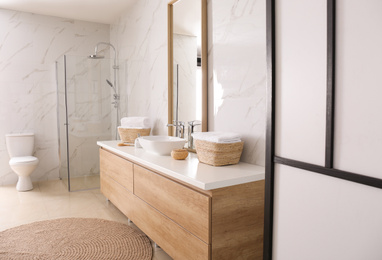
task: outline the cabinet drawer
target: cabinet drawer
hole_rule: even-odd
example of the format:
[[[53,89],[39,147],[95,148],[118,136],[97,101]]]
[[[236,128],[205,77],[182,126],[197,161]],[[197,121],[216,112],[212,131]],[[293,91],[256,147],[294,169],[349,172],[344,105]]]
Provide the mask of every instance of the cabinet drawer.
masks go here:
[[[134,194],[171,219],[195,235],[200,239],[206,243],[210,243],[210,207],[211,199],[207,196],[166,178],[137,165],[134,165]]]
[[[100,171],[106,174],[119,183],[124,187],[133,193],[133,164],[125,159],[122,158],[103,149],[100,149]]]
[[[186,230],[154,208],[139,198],[134,196],[134,208],[132,220],[139,228],[153,240],[174,259],[182,259],[193,260],[210,259],[211,250],[210,246]]]

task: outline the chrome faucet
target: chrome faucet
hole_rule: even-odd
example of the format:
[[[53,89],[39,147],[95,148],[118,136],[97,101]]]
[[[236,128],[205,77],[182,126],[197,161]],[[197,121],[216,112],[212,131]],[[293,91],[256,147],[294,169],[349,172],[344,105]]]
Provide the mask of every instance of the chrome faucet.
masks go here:
[[[188,124],[188,148],[190,149],[194,149],[194,146],[192,134],[194,131],[194,127],[201,124],[200,121],[196,120],[192,120],[194,121],[189,121]]]
[[[179,121],[173,120],[173,124],[167,124],[168,127],[171,126],[175,127],[175,136],[177,137],[184,138],[184,131],[185,123],[181,121]]]

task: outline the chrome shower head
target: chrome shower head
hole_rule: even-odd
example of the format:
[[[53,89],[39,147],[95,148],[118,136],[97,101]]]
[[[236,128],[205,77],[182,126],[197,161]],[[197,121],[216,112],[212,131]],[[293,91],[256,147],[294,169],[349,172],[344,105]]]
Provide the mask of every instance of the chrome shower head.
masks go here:
[[[94,54],[87,56],[92,59],[102,59],[105,57],[100,55]]]

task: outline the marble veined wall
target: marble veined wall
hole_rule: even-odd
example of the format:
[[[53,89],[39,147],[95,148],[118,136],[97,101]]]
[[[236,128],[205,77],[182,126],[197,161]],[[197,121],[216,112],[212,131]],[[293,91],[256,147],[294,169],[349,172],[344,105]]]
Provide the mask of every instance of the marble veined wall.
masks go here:
[[[152,134],[161,135],[167,135],[167,83],[167,1],[159,0],[137,1],[135,5],[117,20],[111,27],[111,42],[116,45],[119,53],[118,56],[119,60],[125,60],[126,76],[125,84],[121,86],[121,116],[145,116],[150,118],[152,126]]]
[[[241,160],[252,164],[265,165],[265,100],[266,78],[266,39],[265,0],[209,0],[209,20],[211,29],[209,43],[209,130],[224,131],[230,131],[240,133],[244,142],[244,148]]]
[[[39,158],[40,162],[38,167],[32,175],[32,180],[58,179],[59,175],[58,136],[57,132],[57,93],[55,69],[55,61],[64,54],[86,56],[94,52],[94,47],[97,42],[104,41],[109,42],[109,25],[85,22],[0,9],[0,23],[1,27],[0,34],[0,185],[11,184],[17,182],[17,176],[13,173],[8,164],[9,159],[5,142],[5,134],[21,132],[35,132],[35,156]]]

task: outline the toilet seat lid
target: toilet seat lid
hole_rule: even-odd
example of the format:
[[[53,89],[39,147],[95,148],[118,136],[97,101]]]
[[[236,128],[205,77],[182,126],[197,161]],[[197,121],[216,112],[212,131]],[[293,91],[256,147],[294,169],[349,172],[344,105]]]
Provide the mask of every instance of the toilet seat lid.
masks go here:
[[[29,163],[38,162],[38,158],[37,158],[33,156],[23,156],[21,157],[14,157],[10,159],[9,163],[10,165],[17,164]]]

